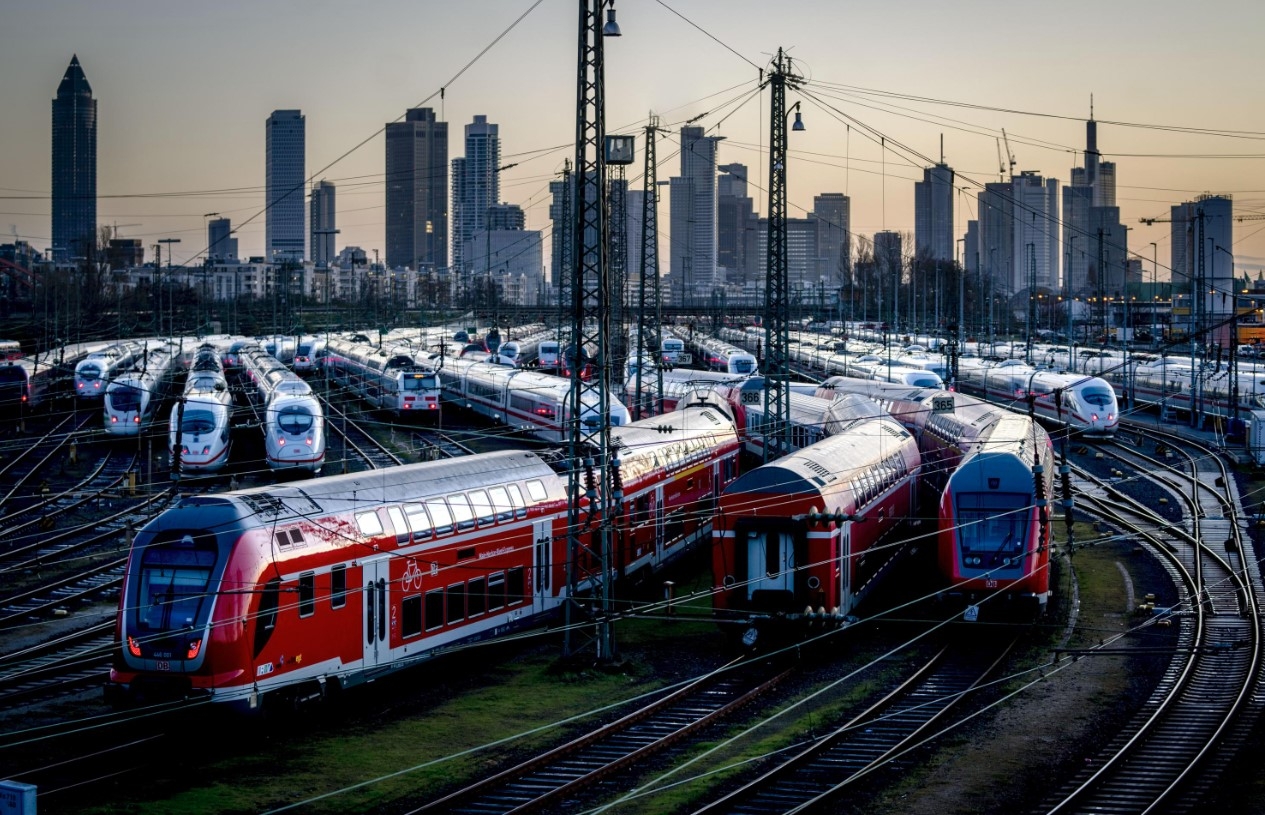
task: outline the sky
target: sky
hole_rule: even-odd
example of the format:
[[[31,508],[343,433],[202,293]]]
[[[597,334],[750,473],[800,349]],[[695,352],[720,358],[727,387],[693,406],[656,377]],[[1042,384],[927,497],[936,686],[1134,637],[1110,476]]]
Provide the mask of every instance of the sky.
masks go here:
[[[652,110],[668,130],[658,143],[659,180],[678,174],[677,131],[689,119],[723,137],[718,163],[744,163],[760,188],[767,176],[768,92],[756,93],[761,69],[782,46],[806,81],[800,100],[806,131],[790,134],[787,172],[790,215],[801,216],[820,192],[846,192],[852,199],[852,232],[913,231],[913,182],[941,153],[958,174],[957,235],[975,215],[977,185],[1000,178],[998,138],[1005,128],[1016,171],[1033,170],[1066,183],[1083,150],[1091,93],[1103,159],[1117,162],[1117,197],[1133,250],[1164,280],[1169,262],[1169,224],[1140,224],[1143,217],[1167,217],[1171,205],[1204,193],[1233,195],[1236,216],[1262,217],[1234,224],[1235,267],[1254,276],[1265,266],[1265,105],[1260,104],[1259,39],[1265,28],[1265,3],[1213,0],[1194,6],[1169,0],[1047,3],[799,0],[615,0],[622,38],[606,40],[607,131],[638,133],[638,160],[628,177],[640,189],[641,129]],[[9,0],[0,38],[0,243],[19,237],[42,249],[50,245],[51,101],[71,56],[77,54],[98,102],[98,221],[146,244],[173,237],[175,262],[193,261],[205,250],[207,213],[232,218],[242,257],[264,253],[264,122],[274,109],[301,108],[307,120],[307,173],[337,185],[337,244],[383,250],[384,124],[423,102],[450,123],[450,158],[462,154],[462,127],[480,113],[499,125],[503,165],[501,199],[524,207],[528,229],[548,229],[548,184],[573,155],[578,5],[574,0],[220,0],[214,4],[161,0]],[[665,199],[660,240],[668,242]],[[765,193],[751,191],[763,213]]]

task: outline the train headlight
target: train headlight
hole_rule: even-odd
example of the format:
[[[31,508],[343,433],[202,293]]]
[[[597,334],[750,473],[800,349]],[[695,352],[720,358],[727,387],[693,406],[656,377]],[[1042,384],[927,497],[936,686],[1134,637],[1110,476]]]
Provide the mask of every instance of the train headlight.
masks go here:
[[[135,638],[129,635],[127,638],[127,646],[130,654],[135,657],[141,657],[141,649]]]
[[[1092,420],[1096,421],[1100,418],[1099,417],[1097,413],[1092,413],[1091,416]]]
[[[284,446],[286,442],[285,438],[280,436],[278,438],[278,445],[280,446]]]
[[[192,660],[197,657],[201,648],[203,640],[201,638],[189,643],[186,659]]]
[[[117,416],[111,416],[111,422],[113,423],[117,423]]]
[[[305,439],[305,441],[306,445],[310,447],[312,445],[313,439],[309,437]]]
[[[211,449],[209,445],[205,445],[202,451],[202,455],[208,455]]]

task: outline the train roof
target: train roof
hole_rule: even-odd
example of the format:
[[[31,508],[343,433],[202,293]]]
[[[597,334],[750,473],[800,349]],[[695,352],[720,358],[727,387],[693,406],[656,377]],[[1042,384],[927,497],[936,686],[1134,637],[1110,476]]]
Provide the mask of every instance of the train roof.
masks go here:
[[[669,413],[610,429],[612,446],[617,443],[621,477],[630,481],[656,470],[674,470],[706,457],[706,452],[719,442],[737,443],[736,427],[726,408],[713,403],[683,407]]]
[[[290,485],[276,485],[216,494],[185,497],[179,504],[180,508],[234,505],[244,508],[264,524],[301,519],[313,520],[333,514],[372,509],[380,505],[414,502],[472,489],[528,480],[541,480],[547,491],[545,500],[565,500],[565,484],[537,454],[520,451],[506,451],[405,465],[379,470],[318,478]],[[539,503],[524,491],[525,498],[531,503]]]
[[[857,424],[844,434],[828,436],[813,444],[748,472],[737,479],[725,490],[725,494],[759,493],[783,495],[822,494],[835,493],[848,486],[851,477],[869,468],[912,442],[912,435],[893,419],[883,417]],[[916,448],[907,451],[911,462],[919,460]]]

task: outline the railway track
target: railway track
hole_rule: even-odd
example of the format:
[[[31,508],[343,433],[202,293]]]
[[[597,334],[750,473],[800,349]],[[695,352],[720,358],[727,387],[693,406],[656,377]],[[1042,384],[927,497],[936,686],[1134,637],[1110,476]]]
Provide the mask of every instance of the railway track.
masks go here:
[[[779,765],[723,797],[696,810],[694,815],[726,813],[758,815],[796,811],[825,805],[848,786],[895,759],[927,737],[950,711],[990,676],[1013,647],[1014,641],[983,654],[975,648],[946,646],[897,687],[861,713],[821,737]]]
[[[417,452],[418,460],[427,461],[444,458],[454,458],[474,454],[474,450],[439,431],[432,431],[412,430],[411,435],[412,448]]]
[[[662,750],[751,701],[788,676],[791,671],[762,667],[749,671],[732,670],[736,663],[732,663],[610,724],[559,747],[411,811],[410,815],[426,812],[462,813],[484,815],[525,811],[559,803],[564,796],[571,796],[614,772]]]
[[[342,409],[335,405],[331,400],[325,399],[324,404],[326,408],[326,428],[341,438],[346,452],[350,452],[363,461],[368,469],[380,469],[400,465],[406,462],[380,442]]]
[[[110,447],[96,464],[91,473],[77,484],[33,505],[0,517],[0,540],[5,541],[6,548],[15,549],[23,547],[34,539],[46,534],[58,517],[85,507],[108,496],[122,485],[129,471],[134,471],[139,457],[136,452]]]
[[[30,698],[77,690],[84,687],[103,683],[108,676],[114,639],[114,622],[110,620],[42,644],[26,648],[0,656],[0,708],[26,703]]]
[[[1139,713],[1082,772],[1053,795],[1040,811],[1047,813],[1098,812],[1183,812],[1202,800],[1259,716],[1261,704],[1256,693],[1262,682],[1261,624],[1258,603],[1262,588],[1259,572],[1242,536],[1233,481],[1222,460],[1211,451],[1175,437],[1149,430],[1185,460],[1183,469],[1131,450],[1117,454],[1150,471],[1165,473],[1166,482],[1181,475],[1188,479],[1189,491],[1177,491],[1186,500],[1186,521],[1180,528],[1101,479],[1078,473],[1093,486],[1079,497],[1115,525],[1128,530],[1160,556],[1185,593],[1186,601],[1164,616],[1179,626],[1173,657],[1152,696]]]
[[[0,505],[8,509],[24,502],[31,503],[36,502],[34,490],[28,490],[24,496],[23,490],[57,453],[82,434],[83,428],[98,414],[90,413],[82,416],[72,412],[35,443],[21,445],[0,467],[0,484],[6,485],[0,498]]]

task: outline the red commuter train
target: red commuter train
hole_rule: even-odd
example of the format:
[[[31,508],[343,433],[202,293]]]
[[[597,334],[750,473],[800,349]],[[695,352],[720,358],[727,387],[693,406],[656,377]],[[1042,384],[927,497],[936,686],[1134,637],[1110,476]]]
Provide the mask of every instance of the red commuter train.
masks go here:
[[[564,456],[517,451],[492,453],[214,495],[189,496],[144,527],[133,543],[117,618],[117,650],[106,694],[118,702],[198,697],[252,711],[269,701],[315,699],[417,663],[445,649],[538,623],[561,607],[567,596],[567,466]],[[663,565],[709,534],[710,509],[725,486],[737,476],[738,438],[725,407],[708,403],[610,431],[624,497],[616,523],[615,568],[621,576],[643,575]]]
[[[873,414],[869,419],[855,418],[841,432],[742,475],[724,491],[713,526],[714,609],[719,623],[741,626],[745,644],[753,644],[763,628],[795,621],[829,620],[840,624],[875,583],[884,566],[892,561],[896,548],[881,545],[913,511],[921,462],[915,437],[892,418]]]

